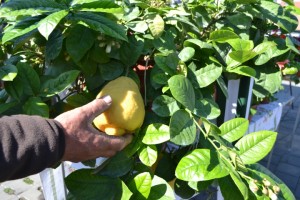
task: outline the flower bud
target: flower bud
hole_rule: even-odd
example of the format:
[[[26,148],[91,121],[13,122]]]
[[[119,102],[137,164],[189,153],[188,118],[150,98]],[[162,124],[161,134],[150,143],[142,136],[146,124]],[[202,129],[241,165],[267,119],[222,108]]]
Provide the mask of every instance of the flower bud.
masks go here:
[[[272,187],[275,194],[278,194],[280,191],[280,187],[279,187],[275,185]]]
[[[278,198],[276,194],[270,189],[268,189],[268,196],[269,196],[271,200],[277,200]]]
[[[267,187],[271,186],[270,180],[269,182],[268,180],[264,178],[263,180],[263,184]]]
[[[268,195],[268,189],[267,188],[263,186],[262,193],[266,195]]]

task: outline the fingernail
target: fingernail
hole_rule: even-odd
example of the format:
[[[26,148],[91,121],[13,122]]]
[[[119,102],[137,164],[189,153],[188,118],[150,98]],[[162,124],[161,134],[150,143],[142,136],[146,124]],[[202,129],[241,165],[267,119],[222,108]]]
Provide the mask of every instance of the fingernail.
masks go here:
[[[108,95],[102,97],[100,98],[106,102],[106,103],[110,105],[112,102],[112,100],[110,96]]]

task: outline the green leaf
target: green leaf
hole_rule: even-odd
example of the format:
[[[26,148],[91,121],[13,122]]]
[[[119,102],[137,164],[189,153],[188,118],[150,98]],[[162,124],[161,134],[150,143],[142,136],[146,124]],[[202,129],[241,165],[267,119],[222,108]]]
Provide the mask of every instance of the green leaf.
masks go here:
[[[218,156],[217,152],[209,150],[210,149],[195,149],[187,155],[182,158],[177,166],[175,174],[177,178],[187,181],[199,181],[210,180],[223,177],[229,174],[228,171],[219,160],[219,156]]]
[[[110,13],[122,13],[123,11],[123,9],[118,5],[112,1],[110,0],[100,0],[102,1],[94,0],[90,0],[86,1],[80,0],[73,0],[71,5],[74,10],[83,11],[93,12]]]
[[[73,196],[77,199],[108,199],[117,200],[122,198],[122,196],[130,196],[130,192],[126,186],[122,183],[121,179],[104,176],[93,175],[92,172],[93,169],[81,169],[73,172],[65,178],[65,182],[68,189]]]
[[[252,68],[248,66],[237,66],[239,67],[229,68],[225,69],[229,72],[238,74],[244,76],[254,77],[256,76],[256,72],[255,69]]]
[[[18,71],[16,67],[17,66],[15,66],[11,64],[7,64],[2,67],[0,67],[0,79],[3,81],[13,81],[13,80],[17,75]]]
[[[31,97],[31,98],[27,100],[23,106],[23,111],[24,109],[25,114],[32,115],[36,115],[41,116],[47,118],[49,117],[49,109],[48,105],[44,103],[41,99],[42,98],[36,97]]]
[[[22,80],[17,76],[13,81],[9,81],[5,83],[5,89],[10,96],[14,99],[20,101],[22,97],[24,91],[24,87],[22,86],[24,86]]]
[[[201,99],[196,101],[196,105],[194,110],[193,113],[199,117],[203,117],[207,119],[214,119],[218,117],[221,113],[221,112],[217,103],[214,101],[210,99]]]
[[[151,166],[156,162],[157,158],[157,149],[155,145],[147,145],[143,146],[143,147],[139,149],[139,158],[143,164],[144,164],[150,167]]]
[[[45,81],[42,85],[41,90],[41,94],[39,95],[46,97],[50,97],[63,91],[67,88],[75,81],[79,74],[81,72],[77,70],[71,70],[61,74],[56,78]]]
[[[199,182],[193,181],[189,181],[188,184],[191,188],[198,192],[200,192],[204,190],[207,190],[210,185],[212,185],[214,180],[210,180],[206,181],[197,181]]]
[[[125,67],[122,63],[114,61],[112,61],[104,64],[100,64],[99,67],[101,75],[101,77],[105,80],[112,80],[120,76],[123,72],[125,68]]]
[[[189,145],[193,143],[195,141],[196,137],[196,126],[194,123],[193,119],[187,111],[183,110],[178,110],[171,116],[170,123],[170,141],[178,145]]]
[[[238,141],[235,145],[238,151],[238,153],[244,164],[252,164],[259,161],[260,160],[266,156],[271,150],[273,146],[276,141],[277,134],[276,132],[268,131],[260,131],[252,133],[251,133],[245,136]]]
[[[231,51],[233,52],[229,53],[229,57],[236,61],[240,63],[243,63],[253,58],[257,55],[256,53],[250,50],[251,51],[243,50],[240,50],[236,51]]]
[[[248,130],[249,122],[247,119],[241,118],[236,118],[225,122],[219,127],[221,131],[221,136],[225,139],[230,142],[233,142],[241,138],[246,132]]]
[[[296,48],[290,36],[286,37],[286,46],[290,48],[290,51],[291,49],[294,53],[299,54],[300,54],[299,50]]]
[[[90,97],[84,93],[80,93],[78,94],[70,95],[66,100],[68,105],[72,106],[73,107],[79,107],[84,105],[90,102],[94,99],[94,97]]]
[[[152,182],[151,189],[149,196],[147,199],[150,200],[174,200],[175,198],[173,189],[170,186],[166,181],[158,176],[154,175]]]
[[[109,19],[108,18],[98,14],[86,12],[82,13],[77,13],[73,16],[70,17],[70,21],[71,20],[78,22],[78,23],[96,31],[100,32],[114,38],[120,39],[126,41],[127,41],[127,39],[126,32],[124,27]]]
[[[46,44],[46,48],[45,53],[46,60],[50,61],[55,59],[56,58],[57,58],[60,53],[62,49],[63,44],[63,40],[64,38],[62,32],[59,30],[54,30],[50,35]]]
[[[205,87],[216,81],[221,75],[222,71],[222,67],[218,66],[214,64],[210,64],[196,71],[195,73],[197,80],[198,83],[200,87],[201,88]]]
[[[187,181],[183,181],[179,179],[176,179],[174,184],[174,188],[175,194],[183,199],[191,199],[196,193],[194,189],[193,189],[189,186]]]
[[[273,41],[265,41],[261,43],[254,48],[253,51],[258,54],[261,54],[265,52],[271,47],[275,47],[276,45],[277,44]]]
[[[241,193],[239,189],[246,189],[245,194],[245,196],[249,197],[248,196],[248,189],[244,183],[242,182],[238,182],[238,185],[236,184],[235,183],[231,177],[232,176],[227,176],[220,179],[218,179],[218,183],[220,187],[222,195],[224,198],[225,199],[249,199],[244,197]],[[239,186],[243,187],[241,188],[237,187]]]
[[[221,43],[226,42],[231,39],[235,39],[240,37],[235,33],[233,31],[225,30],[215,30],[217,31],[213,31],[210,35],[209,39],[215,42],[219,42]]]
[[[34,30],[38,27],[38,22],[39,22],[41,18],[39,17],[30,17],[32,18],[27,18],[15,25],[12,29],[7,29],[9,30],[5,31],[2,37],[2,42],[3,44],[6,43],[6,42],[16,38],[30,32]]]
[[[42,13],[56,12],[62,9],[66,9],[66,6],[63,5],[51,0],[45,0],[41,1],[37,0],[11,0],[13,1],[8,1],[4,4],[0,10],[0,17],[2,17],[7,18],[11,20],[15,20],[20,17],[23,16],[34,16],[44,14]]]
[[[178,56],[183,62],[186,62],[193,58],[193,57],[195,54],[195,49],[191,47],[186,47],[182,49]]]
[[[281,180],[269,170],[260,164],[256,163],[258,164],[253,164],[248,167],[248,169],[254,174],[250,176],[256,179],[261,179],[265,178],[271,182],[271,184],[276,185],[278,185],[280,188],[280,192],[278,195],[278,199],[293,200],[295,200],[296,199],[293,193],[282,180]]]
[[[254,45],[253,41],[251,40],[246,40],[239,38],[235,38],[237,39],[231,39],[226,41],[232,46],[232,48],[236,51],[251,51],[253,49]]]
[[[276,48],[278,47],[273,45],[271,46],[269,46],[267,50],[263,53],[259,55],[255,61],[255,65],[262,65],[266,63],[273,58],[274,58],[283,54],[287,52],[288,50],[289,52],[289,48],[283,49]]]
[[[125,152],[121,151],[120,150],[115,156],[111,157],[109,163],[104,166],[98,173],[95,174],[99,175],[106,176],[110,177],[115,178],[123,176],[129,172],[133,167],[134,162],[133,157],[129,157]]]
[[[79,25],[72,29],[70,33],[66,39],[66,48],[68,52],[72,58],[75,62],[79,62],[85,55],[89,49],[93,46],[96,37],[95,33],[91,30],[83,26]]]
[[[131,66],[135,64],[136,64],[142,53],[144,47],[144,43],[143,41],[138,39],[133,36],[129,36],[128,39],[128,43],[124,43],[119,50],[120,54],[120,60],[127,66]]]
[[[31,66],[26,63],[22,63],[20,62],[17,64],[18,74],[17,76],[22,83],[24,88],[23,90],[24,94],[29,95],[29,96],[38,94],[40,90],[41,85],[40,82],[40,78],[36,71],[34,70],[32,66]]]
[[[132,199],[147,199],[150,193],[152,182],[151,174],[149,172],[145,172],[143,173],[137,174],[132,181],[129,182],[128,186],[129,188],[133,193]]]
[[[176,73],[179,60],[177,54],[171,53],[166,56],[163,54],[155,54],[154,58],[156,66],[158,66],[158,67],[169,75],[175,75]]]
[[[45,18],[41,20],[38,24],[38,29],[42,36],[43,35],[48,41],[48,38],[49,36],[62,19],[69,13],[67,10],[62,10],[57,12],[56,12],[49,15]]]
[[[151,145],[152,144],[159,144],[168,141],[170,138],[169,128],[167,125],[161,124],[150,124],[143,130],[145,133],[145,135],[142,141],[145,144]]]
[[[159,116],[163,117],[167,117],[173,115],[176,111],[180,109],[178,105],[178,104],[175,99],[166,95],[161,95],[157,97],[156,97],[153,102],[152,105],[152,111],[153,111]]]
[[[161,36],[164,30],[165,24],[163,23],[165,23],[161,16],[158,14],[157,14],[154,16],[151,15],[150,19],[151,21],[148,25],[149,28],[151,33],[155,39],[156,38],[157,38]]]
[[[0,114],[1,114],[10,109],[15,107],[16,105],[17,107],[18,102],[14,101],[13,102],[5,103],[1,103],[0,106]]]
[[[176,76],[172,76],[168,81],[168,84],[170,88],[170,90],[174,98],[184,106],[190,110],[192,111],[195,107],[195,93],[193,87],[191,83],[185,76],[181,75],[174,75]]]

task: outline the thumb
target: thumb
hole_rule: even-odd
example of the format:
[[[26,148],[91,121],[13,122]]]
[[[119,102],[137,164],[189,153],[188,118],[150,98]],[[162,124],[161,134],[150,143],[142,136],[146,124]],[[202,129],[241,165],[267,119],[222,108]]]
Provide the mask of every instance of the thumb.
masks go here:
[[[84,112],[88,118],[89,121],[92,121],[96,117],[109,108],[112,102],[111,96],[107,95],[96,99],[89,103],[81,107],[81,112]]]

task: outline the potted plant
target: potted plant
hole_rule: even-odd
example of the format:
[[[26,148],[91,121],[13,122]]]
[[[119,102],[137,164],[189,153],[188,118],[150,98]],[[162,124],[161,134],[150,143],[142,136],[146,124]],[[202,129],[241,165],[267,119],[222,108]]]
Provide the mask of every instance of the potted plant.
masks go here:
[[[141,1],[137,0],[114,1],[80,0],[9,0],[0,7],[0,16],[2,21],[0,77],[2,81],[0,110],[2,114],[12,114],[21,113],[53,117],[68,109],[80,106],[92,100],[103,86],[109,81],[121,76],[129,76],[140,85],[147,112],[143,125],[136,133],[133,142],[99,169],[80,169],[70,174],[65,181],[71,199],[175,199],[174,193],[183,198],[189,198],[214,185],[218,185],[225,199],[252,199],[269,198],[294,199],[293,194],[284,183],[264,167],[257,163],[270,152],[276,140],[277,133],[269,131],[262,131],[243,136],[248,128],[248,119],[238,118],[216,124],[212,122],[225,112],[217,97],[228,96],[226,81],[243,77],[256,77],[255,92],[259,93],[261,89],[272,92],[278,89],[281,80],[280,71],[275,66],[276,60],[282,60],[293,47],[293,39],[274,38],[267,34],[276,26],[287,32],[293,31],[298,23],[291,11],[271,1],[242,0],[208,1],[192,0],[176,4],[158,0]],[[266,82],[271,79],[277,83],[270,88],[261,82],[262,76]],[[94,165],[93,161],[84,164]]]

